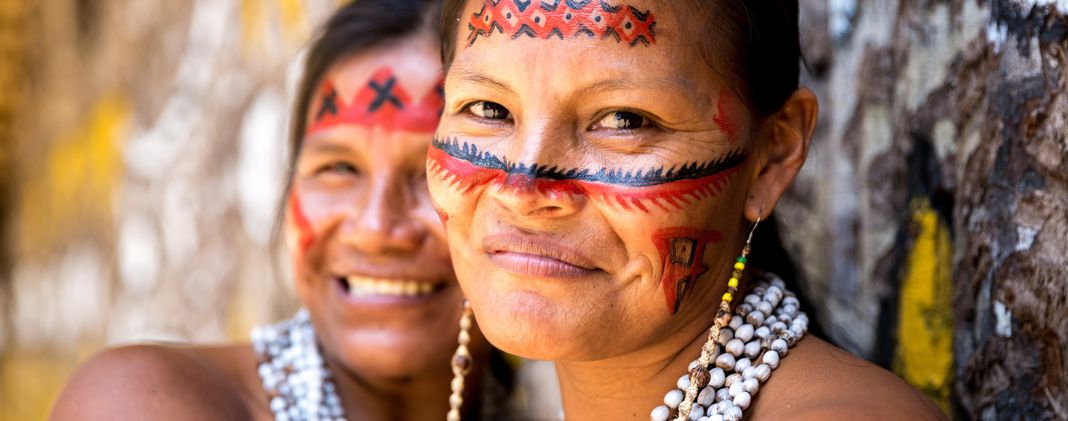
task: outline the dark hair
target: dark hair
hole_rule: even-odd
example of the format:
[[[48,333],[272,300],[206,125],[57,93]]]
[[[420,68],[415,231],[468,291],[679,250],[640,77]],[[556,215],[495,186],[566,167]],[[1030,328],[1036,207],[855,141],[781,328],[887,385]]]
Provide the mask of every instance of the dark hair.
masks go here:
[[[675,7],[690,7],[698,13],[678,13],[680,17],[693,16],[699,20],[697,24],[710,30],[694,37],[704,56],[714,72],[731,86],[738,86],[738,93],[759,117],[776,113],[799,87],[801,56],[799,29],[799,9],[797,0],[780,0],[764,1],[754,4],[745,0],[689,0],[681,6],[674,2],[664,2]],[[447,71],[453,60],[456,48],[456,35],[463,22],[461,15],[467,0],[445,0],[440,26],[441,34],[443,68]]]
[[[275,239],[279,236],[292,179],[307,124],[307,116],[313,95],[319,83],[332,66],[349,57],[379,47],[428,31],[433,34],[437,33],[437,17],[440,12],[441,2],[436,0],[355,0],[338,9],[320,29],[311,42],[302,66],[303,70],[294,100],[288,139],[290,150],[284,191],[275,228]]]
[[[733,88],[757,117],[767,117],[778,112],[799,87],[802,59],[799,29],[799,6],[797,0],[773,0],[754,3],[746,0],[689,0],[681,5],[676,1],[663,3],[676,7],[690,7],[688,13],[677,13],[683,19],[694,19],[679,23],[709,30],[692,37],[715,76]],[[782,277],[789,289],[796,292],[804,307],[811,316],[810,332],[822,337],[818,323],[818,310],[805,299],[799,273],[788,252],[783,246],[779,219],[773,215],[761,225],[754,236],[753,245],[754,253],[753,266]],[[468,0],[445,0],[440,27],[441,33],[443,69],[447,72],[455,56],[457,32],[463,22],[461,15]]]

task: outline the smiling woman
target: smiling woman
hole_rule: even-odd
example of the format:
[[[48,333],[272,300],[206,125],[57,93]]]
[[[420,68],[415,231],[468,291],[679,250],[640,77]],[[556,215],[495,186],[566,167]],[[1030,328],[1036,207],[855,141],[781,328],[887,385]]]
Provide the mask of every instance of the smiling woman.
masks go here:
[[[446,70],[444,114],[427,160],[432,198],[445,223],[457,277],[488,340],[508,353],[556,362],[567,419],[724,419],[794,417],[803,419],[902,417],[912,419],[939,419],[938,410],[901,380],[810,335],[800,300],[774,275],[749,269],[753,227],[769,215],[804,163],[819,110],[814,94],[799,86],[798,2],[779,0],[751,9],[745,1],[451,0],[444,5],[442,51]]]
[[[215,347],[139,346],[108,350],[87,363],[74,377],[55,406],[54,420],[137,419],[416,420],[458,418],[462,401],[469,419],[481,414],[500,419],[492,404],[508,396],[512,372],[474,326],[453,273],[443,230],[428,193],[425,170],[427,153],[444,101],[435,27],[439,4],[430,0],[361,0],[341,7],[310,46],[295,104],[291,137],[292,156],[284,210],[285,235],[300,303],[305,307],[294,318],[252,331],[252,343]]]

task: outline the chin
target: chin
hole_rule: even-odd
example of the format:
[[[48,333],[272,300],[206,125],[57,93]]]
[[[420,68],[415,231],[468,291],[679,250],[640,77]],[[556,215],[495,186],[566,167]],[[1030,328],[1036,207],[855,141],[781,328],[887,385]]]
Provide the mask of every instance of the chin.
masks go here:
[[[449,362],[456,346],[456,332],[428,331],[431,329],[410,329],[403,331],[365,331],[347,332],[342,340],[323,346],[349,370],[362,377],[386,380],[397,380],[437,373],[451,376]]]
[[[483,334],[490,343],[502,351],[525,358],[537,360],[556,360],[588,357],[589,353],[581,351],[591,345],[585,342],[589,337],[581,325],[587,323],[572,323],[578,320],[586,320],[580,317],[569,316],[568,305],[552,300],[533,292],[523,291],[507,291],[494,294],[480,295],[481,300],[472,299],[476,319]]]

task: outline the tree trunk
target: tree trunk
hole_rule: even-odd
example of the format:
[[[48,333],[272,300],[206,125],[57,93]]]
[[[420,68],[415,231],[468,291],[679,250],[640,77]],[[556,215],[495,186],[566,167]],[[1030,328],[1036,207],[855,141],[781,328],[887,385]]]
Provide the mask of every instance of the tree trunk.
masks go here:
[[[858,1],[802,2],[806,52],[812,73],[810,81],[824,105],[822,125],[807,167],[782,207],[789,245],[798,254],[811,296],[819,297],[819,318],[831,339],[894,370],[957,414],[968,419],[1068,419],[1068,309],[1068,110],[1067,5],[1063,2],[1029,1]]]

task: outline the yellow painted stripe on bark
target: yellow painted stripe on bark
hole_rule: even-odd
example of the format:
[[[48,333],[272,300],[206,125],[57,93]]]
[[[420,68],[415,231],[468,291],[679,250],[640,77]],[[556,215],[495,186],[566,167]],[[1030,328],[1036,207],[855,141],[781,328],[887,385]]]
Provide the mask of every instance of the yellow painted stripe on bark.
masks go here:
[[[46,420],[54,401],[81,358],[63,358],[37,353],[22,351],[17,351],[5,356],[0,363],[0,411],[0,420]]]
[[[277,3],[282,27],[288,42],[303,42],[306,37],[306,16],[304,6],[300,0],[277,0]]]
[[[949,401],[952,379],[952,345],[953,331],[952,308],[952,247],[948,228],[926,198],[916,198],[911,204],[911,225],[915,234],[901,286],[899,308],[899,321],[894,366],[894,370],[907,381],[927,394],[948,414],[950,410]]]
[[[110,225],[113,212],[113,198],[123,173],[120,150],[126,131],[130,110],[124,98],[108,94],[94,104],[81,124],[55,138],[45,153],[42,168],[28,167],[21,178],[25,184],[19,187],[20,197],[18,212],[19,256],[26,256],[46,251],[49,247],[78,234],[103,234],[99,230]]]
[[[265,27],[265,14],[263,0],[241,0],[239,9],[241,33],[241,40],[242,52],[250,54],[259,51],[254,47],[258,47],[262,41]]]

